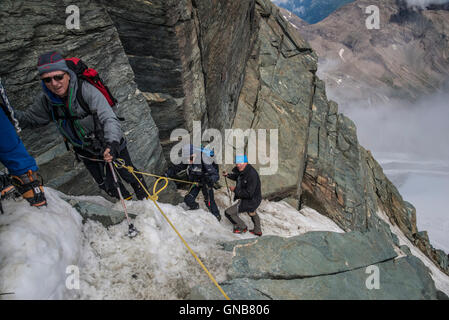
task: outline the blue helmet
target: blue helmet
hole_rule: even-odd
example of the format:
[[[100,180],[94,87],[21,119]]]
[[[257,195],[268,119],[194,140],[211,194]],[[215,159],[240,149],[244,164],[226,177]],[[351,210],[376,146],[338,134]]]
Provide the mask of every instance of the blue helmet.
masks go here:
[[[235,158],[235,160],[236,164],[245,163],[249,162],[248,161],[247,156],[245,155],[237,155]]]

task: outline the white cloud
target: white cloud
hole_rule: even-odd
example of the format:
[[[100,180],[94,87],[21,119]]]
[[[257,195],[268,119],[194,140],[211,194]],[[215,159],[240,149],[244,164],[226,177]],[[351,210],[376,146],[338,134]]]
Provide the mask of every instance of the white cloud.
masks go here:
[[[449,0],[406,0],[408,5],[411,6],[418,6],[424,8],[432,4],[442,4],[449,3]]]
[[[273,0],[271,1],[277,5],[281,4],[285,4],[289,2],[289,0]]]

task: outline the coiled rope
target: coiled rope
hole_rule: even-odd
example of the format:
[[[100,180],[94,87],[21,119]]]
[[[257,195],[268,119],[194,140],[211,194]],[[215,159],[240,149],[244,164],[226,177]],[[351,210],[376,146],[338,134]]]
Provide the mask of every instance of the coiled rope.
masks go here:
[[[166,188],[168,184],[168,180],[176,181],[194,184],[198,184],[198,183],[169,178],[148,173],[136,171],[133,167],[126,165],[123,159],[117,159],[113,163],[117,169],[124,168],[130,173],[131,173],[149,197],[147,198],[152,200],[162,215],[172,228],[181,240],[184,245],[206,273],[210,279],[219,290],[225,298],[226,300],[230,300],[230,299],[212,275],[199,258],[191,248],[167,216],[160,207],[157,202],[158,198],[158,194]],[[156,181],[153,186],[153,194],[150,194],[147,189],[136,175],[136,173],[139,174],[146,175],[159,178]],[[164,180],[165,184],[161,188],[157,190],[157,186],[160,180]]]

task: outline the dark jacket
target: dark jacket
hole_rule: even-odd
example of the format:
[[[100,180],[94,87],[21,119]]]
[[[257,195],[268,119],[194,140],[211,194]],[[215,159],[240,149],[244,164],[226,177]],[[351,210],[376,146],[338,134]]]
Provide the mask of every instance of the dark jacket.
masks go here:
[[[236,181],[236,187],[234,193],[234,200],[241,199],[241,202],[239,206],[239,212],[254,212],[258,207],[262,201],[261,186],[259,175],[255,169],[248,163],[244,170],[241,173],[236,166],[233,168],[232,173],[228,174],[228,178],[232,180]]]
[[[208,163],[203,162],[198,164],[194,163],[192,164],[187,164],[181,163],[177,165],[170,167],[167,172],[167,176],[173,178],[179,172],[183,170],[187,170],[186,171],[189,181],[196,182],[205,183],[211,186],[219,180],[219,174],[217,170],[212,163],[208,164]]]
[[[53,121],[57,126],[61,134],[74,146],[83,149],[89,150],[89,139],[97,139],[93,137],[95,127],[93,115],[87,114],[76,99],[76,93],[78,89],[78,82],[76,74],[70,70],[70,78],[68,99],[61,99],[50,92],[42,82],[43,91],[33,104],[25,111],[16,110],[17,118],[22,128],[32,128],[41,127]],[[103,131],[105,145],[109,145],[123,141],[123,135],[119,121],[106,99],[100,91],[85,81],[83,81],[81,90],[83,98],[88,105],[92,113],[96,113]],[[72,116],[82,118],[74,121],[59,120],[55,117],[55,112],[61,115],[68,112]]]

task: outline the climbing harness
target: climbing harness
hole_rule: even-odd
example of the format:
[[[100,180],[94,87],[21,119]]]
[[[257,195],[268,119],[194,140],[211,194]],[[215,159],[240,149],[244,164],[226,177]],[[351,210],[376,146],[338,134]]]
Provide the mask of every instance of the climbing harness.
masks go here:
[[[230,300],[230,299],[215,279],[195,253],[190,247],[176,228],[167,216],[160,207],[157,202],[158,198],[158,194],[166,188],[168,184],[168,180],[178,181],[185,182],[193,184],[198,184],[194,182],[189,182],[181,180],[168,178],[169,177],[159,176],[143,172],[135,171],[133,167],[126,165],[123,159],[117,159],[113,162],[116,168],[124,168],[128,170],[134,177],[139,183],[148,196],[148,199],[151,199],[162,215],[172,228],[178,236],[188,250],[195,259],[206,273],[210,279],[219,290],[225,298],[225,299]],[[153,186],[153,194],[150,194],[147,189],[138,178],[135,173],[149,176],[158,177]],[[161,188],[157,189],[158,184],[163,179],[165,183]]]

